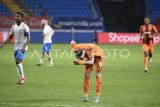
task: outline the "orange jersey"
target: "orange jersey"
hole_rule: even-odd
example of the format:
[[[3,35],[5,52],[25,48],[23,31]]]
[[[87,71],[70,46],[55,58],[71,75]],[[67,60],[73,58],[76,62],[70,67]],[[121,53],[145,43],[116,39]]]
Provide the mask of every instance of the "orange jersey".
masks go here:
[[[76,44],[72,45],[72,51],[79,50],[85,50],[86,54],[87,52],[88,57],[99,57],[104,58],[104,54],[103,49],[102,49],[96,45],[94,44],[89,43],[87,44]]]
[[[140,28],[140,32],[142,36],[143,34],[143,43],[149,43],[150,40],[154,41],[153,40],[153,35],[154,33],[158,34],[158,31],[154,25],[150,24],[148,26],[146,25],[142,25]]]

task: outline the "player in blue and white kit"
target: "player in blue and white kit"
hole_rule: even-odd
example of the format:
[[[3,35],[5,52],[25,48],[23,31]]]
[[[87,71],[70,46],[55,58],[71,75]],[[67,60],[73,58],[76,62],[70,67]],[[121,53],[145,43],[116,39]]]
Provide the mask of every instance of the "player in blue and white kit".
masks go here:
[[[16,11],[15,18],[15,22],[16,22],[13,26],[12,24],[10,35],[9,37],[0,47],[1,48],[8,42],[12,40],[13,36],[15,41],[14,46],[14,54],[15,60],[18,76],[19,77],[18,84],[23,84],[25,79],[24,73],[23,71],[23,67],[22,63],[21,63],[24,58],[25,54],[26,54],[26,50],[28,50],[28,46],[30,39],[30,31],[28,25],[26,25],[23,21],[23,17],[24,17],[23,13],[17,12]]]
[[[43,64],[44,58],[44,54],[47,53],[49,62],[49,65],[47,66],[53,66],[52,58],[51,51],[52,39],[53,33],[54,35],[54,31],[48,24],[48,20],[44,19],[42,19],[42,23],[41,21],[43,28],[44,26],[43,33],[43,45],[41,51],[40,61],[38,65],[37,63],[37,66],[41,66]]]

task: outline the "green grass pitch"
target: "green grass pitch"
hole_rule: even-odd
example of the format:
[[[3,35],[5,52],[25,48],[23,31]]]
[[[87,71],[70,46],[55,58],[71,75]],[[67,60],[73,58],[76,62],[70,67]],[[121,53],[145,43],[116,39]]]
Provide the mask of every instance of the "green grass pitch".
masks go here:
[[[103,81],[100,102],[96,104],[92,102],[95,94],[95,74],[94,70],[91,74],[91,84],[89,94],[89,102],[83,103],[80,99],[83,94],[83,75],[84,71],[83,66],[77,66],[72,63],[75,58],[71,53],[69,44],[52,44],[52,51],[54,66],[52,67],[47,67],[48,61],[45,56],[45,62],[43,66],[37,68],[36,64],[40,61],[39,60],[38,56],[41,48],[41,44],[31,44],[23,62],[24,67],[24,71],[26,78],[25,84],[22,86],[16,84],[17,80],[17,75],[14,61],[13,52],[13,45],[7,44],[0,52],[0,107],[160,107],[160,50],[159,46],[155,46],[153,58],[152,63],[149,68],[149,73],[144,73],[143,64],[143,53],[140,45],[100,45],[105,51],[105,61],[103,73]]]

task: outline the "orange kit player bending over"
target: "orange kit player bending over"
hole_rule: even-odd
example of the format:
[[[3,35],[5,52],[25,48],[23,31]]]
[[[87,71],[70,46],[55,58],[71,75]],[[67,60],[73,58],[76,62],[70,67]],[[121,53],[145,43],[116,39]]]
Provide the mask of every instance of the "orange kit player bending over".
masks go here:
[[[158,36],[158,32],[155,26],[151,24],[150,25],[150,20],[149,18],[145,18],[144,21],[145,24],[140,27],[141,39],[142,37],[143,42],[142,49],[143,47],[144,55],[144,70],[147,74],[148,70],[148,65],[149,61],[151,63],[153,51],[154,43],[153,37],[156,36]]]
[[[99,103],[99,98],[101,89],[102,79],[101,80],[102,76],[102,70],[104,58],[104,54],[102,49],[96,45],[94,44],[76,44],[75,41],[71,41],[72,50],[75,54],[75,56],[77,59],[77,60],[73,62],[76,65],[84,65],[85,70],[84,79],[84,96],[82,97],[82,101],[87,102],[88,100],[88,94],[90,83],[90,74],[93,68],[94,65],[96,69],[96,94],[95,98],[93,102],[97,103],[98,101]]]

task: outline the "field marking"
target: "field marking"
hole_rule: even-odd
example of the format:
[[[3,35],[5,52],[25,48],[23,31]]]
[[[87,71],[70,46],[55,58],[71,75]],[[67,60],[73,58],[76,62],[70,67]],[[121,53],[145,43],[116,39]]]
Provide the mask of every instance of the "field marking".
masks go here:
[[[4,105],[5,107],[5,105],[16,106],[27,106],[25,105],[36,107],[34,106],[43,107],[48,107],[46,106],[55,107],[111,107],[109,105],[103,106],[99,106],[97,102],[97,105],[96,103],[93,105],[85,106],[87,105],[75,105],[77,106],[73,105],[69,105],[61,104],[63,105],[50,103],[46,104],[41,104],[37,103],[27,104],[15,103],[9,102],[11,103],[1,102],[0,105]]]
[[[42,107],[42,106],[46,107],[46,106],[59,107],[74,107],[76,106],[68,105],[62,105],[49,103],[47,104],[40,104],[38,103],[28,104],[14,103],[10,103],[2,102],[1,105],[5,105],[16,106],[26,106],[24,105],[33,106],[37,106]]]

